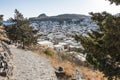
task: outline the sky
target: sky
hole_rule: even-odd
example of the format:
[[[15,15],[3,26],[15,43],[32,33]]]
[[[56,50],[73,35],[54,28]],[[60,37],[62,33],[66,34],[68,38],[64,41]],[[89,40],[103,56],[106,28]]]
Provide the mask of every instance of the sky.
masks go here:
[[[117,6],[114,4],[111,5],[107,0],[0,0],[0,14],[3,14],[4,16],[4,20],[9,19],[9,18],[14,16],[14,10],[17,9],[24,15],[24,17],[30,18],[28,17],[36,17],[41,14],[44,13],[49,16],[52,16],[62,14],[79,14],[90,15],[87,13],[92,12],[101,12],[106,11],[112,14],[120,13],[120,6]]]

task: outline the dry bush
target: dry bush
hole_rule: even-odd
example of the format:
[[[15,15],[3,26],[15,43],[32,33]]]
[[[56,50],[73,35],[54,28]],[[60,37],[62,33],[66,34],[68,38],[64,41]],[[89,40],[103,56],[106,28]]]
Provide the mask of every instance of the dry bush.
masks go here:
[[[106,80],[108,79],[103,77],[104,75],[100,72],[96,70],[93,70],[83,66],[80,67],[80,68],[84,75],[86,76],[87,80]]]
[[[66,76],[67,76],[71,77],[77,68],[77,67],[70,62],[68,61],[64,61],[59,64],[59,65],[63,67],[65,71]]]

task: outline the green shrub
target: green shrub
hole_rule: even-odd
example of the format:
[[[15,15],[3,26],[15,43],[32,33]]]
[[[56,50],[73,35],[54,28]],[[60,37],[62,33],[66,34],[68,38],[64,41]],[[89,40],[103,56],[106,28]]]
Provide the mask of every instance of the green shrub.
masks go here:
[[[55,53],[52,49],[48,48],[43,52],[48,55],[53,56]]]

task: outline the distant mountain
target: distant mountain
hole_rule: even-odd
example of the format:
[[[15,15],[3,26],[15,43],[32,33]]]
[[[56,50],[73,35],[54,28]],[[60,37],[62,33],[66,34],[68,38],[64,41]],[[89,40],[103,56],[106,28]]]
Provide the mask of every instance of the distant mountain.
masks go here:
[[[49,18],[48,17],[47,15],[43,13],[44,14],[40,14],[37,18],[41,19],[45,18]]]
[[[74,19],[79,20],[81,20],[87,18],[91,18],[89,16],[77,14],[63,14],[55,16],[48,16],[45,14],[41,14],[37,17],[33,17],[28,19],[31,21],[49,21],[47,20],[52,21],[70,21]]]
[[[56,18],[69,19],[79,19],[88,17],[88,16],[77,14],[63,14],[56,16],[52,16],[52,18]]]

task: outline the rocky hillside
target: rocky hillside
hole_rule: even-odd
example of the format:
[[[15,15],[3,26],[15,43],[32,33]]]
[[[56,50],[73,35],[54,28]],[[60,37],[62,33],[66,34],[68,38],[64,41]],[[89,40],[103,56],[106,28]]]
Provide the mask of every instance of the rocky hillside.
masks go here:
[[[13,80],[13,58],[11,57],[13,57],[10,51],[9,50],[8,46],[4,43],[5,42],[0,41],[0,80]]]

